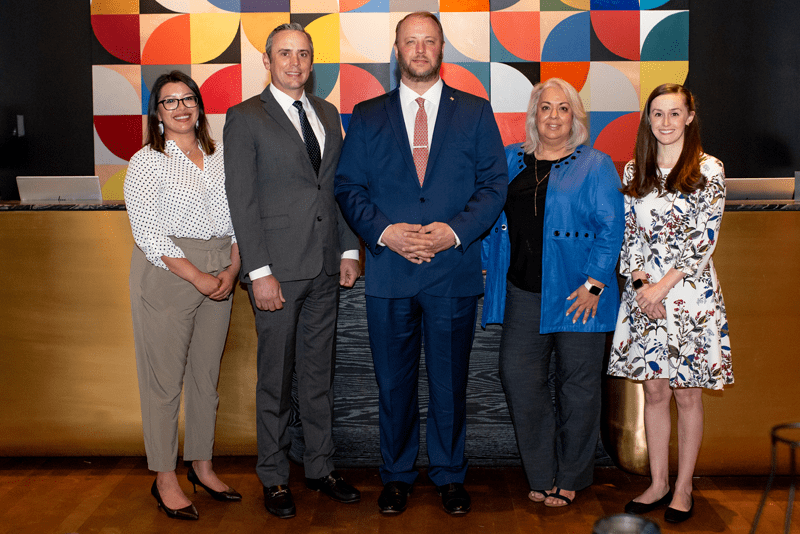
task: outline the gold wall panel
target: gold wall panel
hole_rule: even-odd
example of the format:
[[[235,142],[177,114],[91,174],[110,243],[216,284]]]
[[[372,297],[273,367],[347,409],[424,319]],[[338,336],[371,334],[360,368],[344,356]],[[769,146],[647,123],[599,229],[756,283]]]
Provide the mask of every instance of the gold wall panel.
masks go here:
[[[67,455],[143,455],[128,289],[129,264],[133,243],[125,211],[2,211],[0,219],[0,335],[0,456]],[[724,217],[715,259],[727,306],[736,383],[721,392],[705,392],[705,433],[697,474],[763,474],[769,470],[769,430],[775,424],[800,420],[800,355],[794,335],[800,327],[800,212],[727,212]],[[222,365],[215,453],[220,454],[255,454],[255,325],[247,294],[240,287],[235,291],[232,321]],[[642,386],[622,379],[607,379],[604,443],[623,469],[647,474],[647,460],[642,423]],[[672,466],[676,464],[675,436],[673,431]]]
[[[128,290],[128,274],[133,241],[126,211],[0,211],[0,271],[4,278],[0,292],[0,456],[79,455],[144,455]],[[236,288],[232,324],[222,366],[215,452],[219,454],[255,454],[255,325],[246,292]]]
[[[770,429],[776,424],[800,421],[800,352],[796,336],[800,327],[800,211],[730,211],[724,215],[714,259],[727,308],[735,383],[721,392],[704,390],[705,425],[704,436],[696,471],[697,475],[748,474],[763,474],[769,471],[770,453]],[[633,473],[650,474],[643,424],[643,393],[641,384],[624,379],[607,378],[605,395],[604,442],[619,466]],[[677,466],[677,444],[674,402],[670,465],[674,472]],[[781,471],[788,472],[788,455],[782,450],[779,456]]]

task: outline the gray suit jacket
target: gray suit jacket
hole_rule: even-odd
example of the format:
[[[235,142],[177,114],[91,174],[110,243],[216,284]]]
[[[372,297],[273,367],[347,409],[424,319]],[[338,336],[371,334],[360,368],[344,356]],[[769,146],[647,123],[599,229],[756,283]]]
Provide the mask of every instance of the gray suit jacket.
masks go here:
[[[315,175],[302,138],[267,87],[261,94],[230,108],[227,113],[224,132],[226,187],[232,219],[242,259],[241,280],[248,283],[251,270],[269,265],[279,282],[314,278],[323,270],[330,275],[339,273],[342,252],[359,248],[358,239],[343,219],[333,194],[333,183],[342,144],[340,115],[333,105],[313,95],[307,95],[325,129],[325,145],[319,175]]]

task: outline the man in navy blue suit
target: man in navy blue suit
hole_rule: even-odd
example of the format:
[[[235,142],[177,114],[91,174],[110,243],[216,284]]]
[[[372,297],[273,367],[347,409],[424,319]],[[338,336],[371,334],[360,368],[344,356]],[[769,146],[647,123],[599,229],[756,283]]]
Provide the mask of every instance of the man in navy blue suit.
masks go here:
[[[460,516],[470,511],[471,499],[463,484],[467,467],[465,455],[466,384],[479,295],[484,291],[480,259],[480,237],[490,228],[504,207],[508,180],[502,140],[488,101],[446,86],[439,77],[444,41],[441,23],[431,12],[412,13],[398,23],[394,48],[401,74],[399,87],[389,93],[357,105],[350,121],[335,180],[335,193],[345,219],[366,243],[366,300],[369,335],[379,393],[380,440],[383,463],[380,470],[384,488],[377,503],[384,514],[402,513],[418,471],[414,467],[419,448],[420,421],[417,390],[421,346],[424,341],[430,391],[427,424],[429,477],[436,485],[446,512]]]

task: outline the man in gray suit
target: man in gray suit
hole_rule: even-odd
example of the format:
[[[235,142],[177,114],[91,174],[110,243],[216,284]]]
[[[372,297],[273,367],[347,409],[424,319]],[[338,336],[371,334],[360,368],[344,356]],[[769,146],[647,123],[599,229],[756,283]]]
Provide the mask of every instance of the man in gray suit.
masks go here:
[[[344,222],[333,194],[333,181],[342,144],[340,115],[333,105],[303,91],[313,68],[313,45],[310,36],[299,23],[279,25],[269,36],[263,60],[272,82],[262,93],[228,109],[224,131],[226,185],[231,214],[242,258],[241,280],[247,284],[256,319],[258,336],[256,405],[258,453],[257,473],[263,485],[266,510],[281,518],[293,517],[297,511],[288,485],[289,467],[287,456],[290,440],[287,430],[290,406],[291,376],[293,365],[298,375],[300,411],[306,445],[303,461],[307,486],[343,503],[359,502],[361,493],[342,479],[332,464],[334,449],[332,441],[334,342],[340,285],[351,288],[358,276],[358,239]]]

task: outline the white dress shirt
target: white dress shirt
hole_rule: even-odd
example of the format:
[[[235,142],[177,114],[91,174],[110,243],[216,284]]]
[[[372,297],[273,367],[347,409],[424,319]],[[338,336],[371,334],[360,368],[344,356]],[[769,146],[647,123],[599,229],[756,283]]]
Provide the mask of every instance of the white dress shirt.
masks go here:
[[[413,145],[416,116],[419,109],[416,99],[422,97],[425,101],[423,105],[427,116],[428,148],[429,155],[436,120],[443,87],[443,82],[440,77],[424,94],[420,95],[400,81],[399,86],[399,96],[401,108],[411,151],[413,154],[414,145]],[[460,240],[456,233],[451,229],[455,239],[455,247],[460,246]],[[378,241],[378,245],[386,246],[382,240],[383,234],[386,230],[385,228]]]
[[[301,141],[304,141],[300,119],[299,111],[294,105],[295,99],[278,89],[271,83],[269,87],[271,93],[294,126],[300,137]],[[324,128],[319,119],[313,106],[308,99],[304,91],[299,100],[303,103],[303,108],[320,146],[320,153],[321,159],[324,155],[325,145],[325,133]],[[250,280],[253,280],[273,274],[269,265],[268,265],[255,269],[249,273]],[[345,251],[342,255],[342,259],[353,259],[358,261],[359,257],[359,250]]]
[[[236,243],[225,188],[223,145],[217,142],[213,155],[203,155],[203,170],[199,169],[178,147],[174,141],[167,140],[164,153],[153,150],[149,145],[136,152],[129,163],[124,184],[124,197],[134,239],[137,245],[153,265],[169,270],[162,260],[162,256],[173,258],[185,258],[183,251],[173,243],[169,236],[207,240],[213,237],[232,237],[232,242]],[[197,150],[203,150],[198,142]]]

